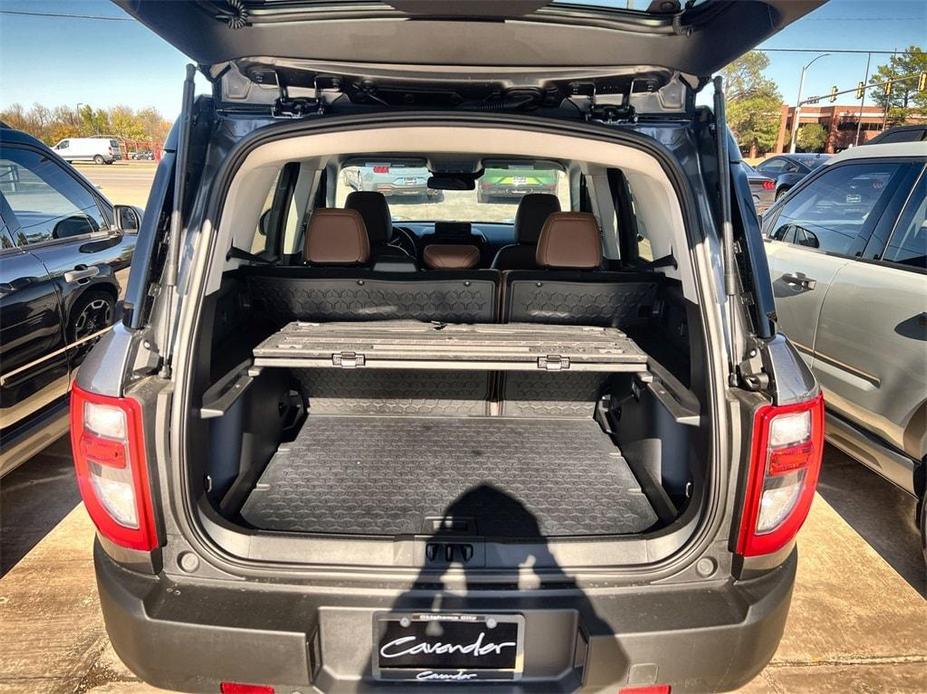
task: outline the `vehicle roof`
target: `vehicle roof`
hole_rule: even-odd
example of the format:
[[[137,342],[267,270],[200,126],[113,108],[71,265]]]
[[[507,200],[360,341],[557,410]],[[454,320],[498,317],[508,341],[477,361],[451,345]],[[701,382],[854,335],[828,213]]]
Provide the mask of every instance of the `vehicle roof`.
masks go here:
[[[780,155],[789,158],[794,159],[800,162],[808,161],[818,159],[828,159],[833,155],[822,153],[789,153]]]
[[[868,145],[847,149],[829,159],[826,165],[830,165],[849,160],[862,159],[904,157],[920,157],[927,158],[927,140],[918,142],[908,142],[881,144]]]
[[[42,142],[33,136],[23,131],[11,127],[5,123],[0,122],[0,129],[2,129],[2,134],[0,134],[0,141],[7,142],[13,142],[21,144],[28,144],[45,149],[47,149],[47,145]]]

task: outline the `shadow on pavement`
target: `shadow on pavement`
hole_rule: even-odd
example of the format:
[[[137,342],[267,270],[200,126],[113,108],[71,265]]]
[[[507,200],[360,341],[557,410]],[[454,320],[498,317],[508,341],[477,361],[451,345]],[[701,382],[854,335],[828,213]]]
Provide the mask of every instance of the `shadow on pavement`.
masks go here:
[[[65,436],[41,453],[24,463],[0,480],[0,576],[4,575],[41,540],[81,501],[75,480],[69,438]]]
[[[927,598],[927,575],[920,546],[919,532],[915,523],[915,499],[832,446],[826,446],[818,492],[829,504],[889,565],[923,596]]]

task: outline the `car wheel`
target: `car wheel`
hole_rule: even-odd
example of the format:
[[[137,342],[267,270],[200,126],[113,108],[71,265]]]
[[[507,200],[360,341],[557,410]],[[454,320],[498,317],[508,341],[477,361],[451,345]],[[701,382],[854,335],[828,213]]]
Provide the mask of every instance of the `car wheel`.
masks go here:
[[[489,200],[489,196],[485,194],[482,190],[477,190],[477,203],[487,203]]]
[[[99,165],[104,163],[104,158],[100,155],[96,155],[92,158],[94,163]]]
[[[73,343],[96,333],[112,324],[115,310],[115,301],[110,293],[102,291],[93,290],[86,292],[77,299],[71,311],[67,332],[68,344]],[[78,348],[78,354],[81,356],[85,355],[97,340],[93,339],[81,344]]]
[[[775,198],[777,201],[787,194],[789,189],[790,188],[780,188],[780,189],[776,191]]]

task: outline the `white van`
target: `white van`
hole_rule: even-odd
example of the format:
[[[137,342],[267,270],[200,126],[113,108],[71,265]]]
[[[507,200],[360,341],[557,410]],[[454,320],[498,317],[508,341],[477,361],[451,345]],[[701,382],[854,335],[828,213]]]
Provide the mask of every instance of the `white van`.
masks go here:
[[[120,144],[116,139],[101,137],[91,138],[68,138],[60,141],[52,149],[68,162],[79,161],[92,161],[98,164],[110,164],[122,158]]]

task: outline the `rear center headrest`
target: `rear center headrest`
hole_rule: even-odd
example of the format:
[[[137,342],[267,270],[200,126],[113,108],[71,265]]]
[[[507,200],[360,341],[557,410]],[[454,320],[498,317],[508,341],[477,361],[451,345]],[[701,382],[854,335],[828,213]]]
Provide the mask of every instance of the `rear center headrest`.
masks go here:
[[[476,246],[461,244],[431,244],[424,248],[422,260],[427,268],[437,270],[462,269],[469,269],[475,267],[480,261],[480,250]]]
[[[372,247],[388,243],[392,238],[393,232],[391,215],[386,197],[381,193],[374,191],[353,191],[346,197],[345,208],[358,211],[363,219]]]
[[[354,265],[368,263],[370,256],[370,244],[365,226],[360,213],[355,210],[325,208],[317,209],[312,213],[306,233],[304,248],[304,258],[307,263],[319,265]]]
[[[556,212],[549,215],[541,231],[536,251],[536,261],[539,266],[547,268],[582,269],[594,269],[601,266],[602,256],[600,234],[597,220],[593,214],[582,212]]]
[[[518,244],[536,244],[544,224],[549,215],[561,210],[560,202],[556,195],[546,193],[530,193],[523,196],[517,208],[514,224],[515,238]]]

